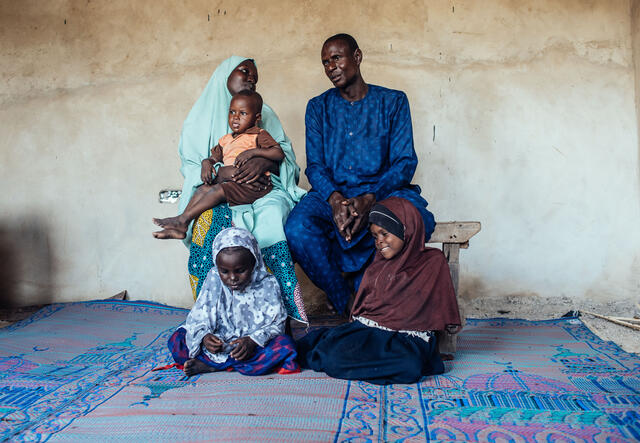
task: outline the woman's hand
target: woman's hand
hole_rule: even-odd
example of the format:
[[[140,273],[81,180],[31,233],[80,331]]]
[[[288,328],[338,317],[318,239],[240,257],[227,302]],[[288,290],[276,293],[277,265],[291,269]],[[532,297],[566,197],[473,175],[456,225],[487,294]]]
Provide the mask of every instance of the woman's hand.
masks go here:
[[[275,166],[277,166],[276,162],[260,157],[254,157],[238,167],[236,172],[233,176],[233,180],[238,183],[250,183],[254,182]]]
[[[213,163],[210,158],[205,158],[201,163],[201,178],[202,182],[209,185],[213,184],[214,180],[213,175],[214,171],[213,167]]]
[[[251,183],[245,183],[244,186],[250,188],[252,191],[257,192],[265,190],[271,185],[271,181],[270,176],[264,175],[262,175],[255,181]]]
[[[222,351],[224,347],[224,342],[217,337],[210,333],[209,333],[204,336],[202,341],[202,345],[211,353],[218,353]]]
[[[237,168],[243,165],[249,160],[255,157],[255,149],[249,149],[245,151],[240,153],[236,158],[234,164]]]
[[[236,346],[230,354],[231,357],[235,359],[240,361],[245,360],[250,358],[254,355],[257,344],[249,337],[245,336],[246,337],[241,337],[229,343]]]
[[[221,183],[229,181],[234,181],[234,174],[238,173],[238,168],[231,166],[223,166],[218,169],[218,173],[215,178],[214,183]],[[249,187],[252,191],[259,191],[267,189],[271,183],[270,176],[265,175],[261,175],[254,181],[250,183],[245,183],[245,186]]]
[[[233,166],[221,166],[218,170],[217,176],[215,178],[214,183],[222,183],[228,181],[233,181],[233,174],[235,174],[238,169]]]

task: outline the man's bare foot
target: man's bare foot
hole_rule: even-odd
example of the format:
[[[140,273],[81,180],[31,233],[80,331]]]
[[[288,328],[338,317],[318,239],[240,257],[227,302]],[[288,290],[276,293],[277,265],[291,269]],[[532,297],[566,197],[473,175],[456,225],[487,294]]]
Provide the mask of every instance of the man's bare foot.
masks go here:
[[[201,373],[211,372],[215,372],[216,370],[200,360],[194,358],[186,361],[184,364],[183,370],[188,377]]]
[[[172,229],[184,232],[186,232],[188,227],[188,223],[182,223],[178,215],[173,217],[161,218],[153,218],[153,223],[165,229]]]
[[[164,229],[161,231],[157,231],[152,233],[152,234],[155,238],[162,239],[183,239],[186,237],[186,233],[175,229]]]

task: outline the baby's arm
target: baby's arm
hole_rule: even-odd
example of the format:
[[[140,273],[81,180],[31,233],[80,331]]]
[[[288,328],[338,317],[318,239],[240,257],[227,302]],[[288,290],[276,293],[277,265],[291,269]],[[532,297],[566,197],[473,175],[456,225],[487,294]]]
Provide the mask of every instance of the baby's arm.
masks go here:
[[[215,163],[219,163],[223,162],[223,153],[222,148],[218,143],[216,146],[212,148],[210,159]]]
[[[285,157],[283,150],[280,146],[270,135],[267,131],[261,130],[257,137],[257,147],[253,149],[250,149],[238,155],[235,162],[235,166],[240,166],[250,159],[256,157],[261,157],[277,162],[281,162]]]
[[[214,178],[216,174],[214,167],[215,163],[222,162],[222,150],[220,146],[216,145],[212,150],[211,156],[209,158],[205,158],[201,163],[201,178],[202,182],[208,185],[212,185],[214,182]]]

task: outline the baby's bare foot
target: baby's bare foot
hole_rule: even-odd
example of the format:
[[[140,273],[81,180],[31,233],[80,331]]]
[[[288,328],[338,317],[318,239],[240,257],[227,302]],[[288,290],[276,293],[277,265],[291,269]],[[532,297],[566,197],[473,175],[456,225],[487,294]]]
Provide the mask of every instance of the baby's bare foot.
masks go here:
[[[153,223],[165,229],[172,229],[184,232],[186,232],[188,225],[180,221],[179,216],[173,216],[175,217],[159,218],[153,218]]]
[[[182,231],[175,229],[163,229],[162,231],[158,231],[151,233],[155,238],[162,239],[183,239],[186,237],[186,233]]]
[[[205,363],[200,360],[193,358],[195,359],[190,359],[185,362],[183,369],[185,373],[188,377],[201,373],[210,372],[215,372],[215,369],[209,366]]]

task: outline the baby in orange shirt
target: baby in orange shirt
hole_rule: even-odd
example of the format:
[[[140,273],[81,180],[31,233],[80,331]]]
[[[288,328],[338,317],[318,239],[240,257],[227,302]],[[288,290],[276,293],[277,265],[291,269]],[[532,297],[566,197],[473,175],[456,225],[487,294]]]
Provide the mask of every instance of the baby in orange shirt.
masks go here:
[[[203,183],[196,191],[183,212],[178,216],[159,219],[154,217],[153,222],[164,229],[153,233],[154,238],[167,239],[171,238],[180,239],[185,238],[189,223],[203,212],[225,202],[231,206],[251,203],[269,193],[272,189],[271,181],[263,185],[258,181],[251,183],[241,183],[229,179],[225,180],[216,174],[214,164],[222,162],[227,167],[237,167],[254,157],[261,157],[277,162],[283,161],[285,155],[279,144],[272,138],[268,132],[256,126],[260,119],[263,100],[257,92],[243,91],[233,96],[229,109],[229,126],[233,132],[220,138],[217,145],[212,149],[211,156],[202,161],[201,176]]]

